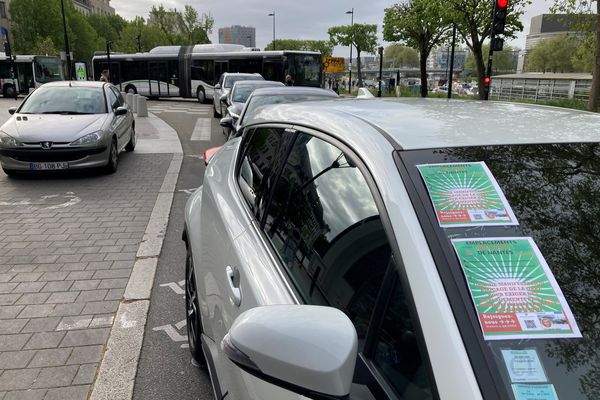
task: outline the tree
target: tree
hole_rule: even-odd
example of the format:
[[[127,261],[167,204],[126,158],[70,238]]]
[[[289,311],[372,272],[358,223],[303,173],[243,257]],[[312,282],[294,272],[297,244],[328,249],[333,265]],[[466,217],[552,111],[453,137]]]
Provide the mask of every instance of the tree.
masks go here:
[[[420,57],[421,96],[426,97],[428,92],[427,77],[427,59],[432,49],[446,40],[448,31],[450,27],[444,5],[440,0],[411,0],[406,3],[397,4],[385,10],[384,25],[384,39],[388,41],[401,41],[409,46],[418,49]]]
[[[483,43],[490,37],[492,28],[492,9],[493,3],[488,1],[468,0],[447,0],[445,4],[451,19],[456,26],[459,33],[463,40],[471,50],[475,59],[480,99],[484,99],[485,95],[484,90],[485,67],[484,62]],[[524,12],[524,7],[531,4],[531,0],[513,0],[508,2],[507,14],[504,38],[515,38],[515,33],[523,30],[523,26],[520,19]]]
[[[185,9],[179,21],[181,29],[185,38],[186,38],[189,44],[201,44],[210,43],[208,36],[212,31],[214,24],[214,19],[209,15],[203,14],[200,16],[197,10],[190,5],[185,5]]]
[[[514,49],[508,45],[504,45],[503,51],[498,52],[494,52],[493,66],[493,74],[506,73],[515,72],[517,65],[517,60],[513,54],[519,49]],[[465,60],[464,69],[470,71],[476,70],[476,63],[475,58],[471,52]],[[482,48],[483,55],[489,53],[489,44],[484,44]],[[487,69],[487,59],[483,66]]]
[[[572,17],[578,18],[578,30],[581,32],[590,32],[592,37],[588,37],[587,42],[589,44],[595,43],[592,75],[593,75],[589,101],[588,102],[588,110],[593,111],[597,111],[600,106],[600,1],[595,1],[595,10],[593,7],[593,0],[554,0],[554,3],[550,10],[555,13],[566,13]]]
[[[328,32],[331,41],[334,45],[353,46],[356,48],[357,56],[358,88],[363,86],[361,70],[361,52],[374,53],[377,45],[377,38],[376,34],[377,30],[377,25],[373,24],[354,24],[352,25],[336,26],[329,28]]]
[[[44,55],[54,56],[59,54],[59,52],[55,46],[51,38],[49,37],[42,37],[44,38],[38,36],[35,43],[33,50],[33,54]]]
[[[332,56],[334,46],[331,41],[321,40],[311,40],[289,39],[277,39],[269,44],[265,48],[265,50],[273,50],[277,49],[282,50],[315,51],[321,52],[322,56]]]
[[[561,35],[548,39],[544,40],[536,45],[529,53],[527,67],[528,71],[554,72],[558,72],[562,73],[575,71],[573,60],[581,44],[581,40],[575,36],[569,35]]]
[[[418,52],[414,49],[410,47],[404,46],[398,43],[394,43],[385,48],[384,53],[384,67],[387,68],[412,67],[419,67],[419,56]]]

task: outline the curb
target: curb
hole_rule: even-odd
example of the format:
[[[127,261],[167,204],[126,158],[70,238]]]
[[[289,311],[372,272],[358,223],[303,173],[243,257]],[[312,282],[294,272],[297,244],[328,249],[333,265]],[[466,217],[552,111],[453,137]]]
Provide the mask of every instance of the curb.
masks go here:
[[[137,368],[142,347],[145,329],[150,303],[150,298],[155,274],[167,227],[176,185],[183,159],[183,154],[174,154],[160,190],[142,240],[139,246],[134,266],[114,321],[102,360],[95,379],[89,399],[94,400],[128,400],[132,399]]]

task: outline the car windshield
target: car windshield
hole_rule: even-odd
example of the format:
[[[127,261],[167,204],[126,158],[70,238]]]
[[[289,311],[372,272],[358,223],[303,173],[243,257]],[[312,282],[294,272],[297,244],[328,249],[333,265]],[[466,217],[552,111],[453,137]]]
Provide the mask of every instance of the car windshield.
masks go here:
[[[520,399],[525,398],[587,400],[600,399],[600,227],[600,145],[596,143],[580,144],[524,145],[454,148],[400,152],[400,170],[408,174],[414,188],[411,195],[468,351],[485,398]],[[528,397],[523,393],[538,393]]]
[[[274,104],[281,104],[307,101],[330,100],[336,97],[332,91],[332,95],[301,94],[270,95],[253,96],[246,105],[246,110],[242,119],[245,120],[255,112],[257,108],[267,105]],[[240,126],[243,122],[245,121],[240,121]]]
[[[107,111],[102,87],[41,87],[32,94],[23,105],[19,111],[20,113],[39,114],[100,114],[108,112]]]
[[[235,82],[239,81],[248,80],[263,80],[262,76],[258,75],[227,75],[224,81],[224,85],[222,85],[226,88],[232,88]]]

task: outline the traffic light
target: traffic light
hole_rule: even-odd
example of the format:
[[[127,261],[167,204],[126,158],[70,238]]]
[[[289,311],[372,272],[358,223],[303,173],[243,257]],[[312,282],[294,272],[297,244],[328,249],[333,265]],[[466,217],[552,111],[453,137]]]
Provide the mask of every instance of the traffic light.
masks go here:
[[[486,86],[490,85],[491,81],[491,78],[488,76],[487,75],[484,79],[484,83]]]
[[[493,51],[502,51],[503,49],[504,39],[500,38],[494,37],[491,42],[491,47]]]
[[[493,34],[504,34],[505,30],[506,19],[507,13],[508,0],[495,0],[494,10],[493,17]]]

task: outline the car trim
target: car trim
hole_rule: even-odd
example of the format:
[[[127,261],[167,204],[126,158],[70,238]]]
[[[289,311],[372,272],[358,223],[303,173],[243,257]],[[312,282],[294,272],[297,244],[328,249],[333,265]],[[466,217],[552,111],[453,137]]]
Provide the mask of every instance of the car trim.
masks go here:
[[[449,261],[440,243],[440,239],[424,203],[414,200],[422,198],[402,157],[401,152],[397,150],[394,154],[394,159],[417,217],[420,222],[426,242],[443,285],[446,297],[454,315],[457,326],[461,326],[458,320],[462,321],[462,327],[466,323],[472,326],[473,322],[469,315],[468,308],[473,306],[468,293],[463,293],[458,286],[450,268],[437,267],[440,262],[444,265],[448,265]],[[498,386],[491,373],[488,361],[484,351],[479,350],[475,352],[469,349],[473,347],[466,344],[476,342],[480,347],[486,344],[478,333],[480,330],[472,329],[468,331],[459,328],[459,333],[463,342],[466,353],[469,359],[480,391],[486,400],[499,400],[504,398],[498,391]],[[486,377],[481,376],[481,372],[474,372],[483,370],[487,371]],[[447,286],[448,282],[452,285],[450,293]],[[469,303],[464,302],[467,295]],[[435,241],[426,240],[435,237]],[[467,306],[458,308],[458,304]],[[451,277],[441,278],[449,274]]]

